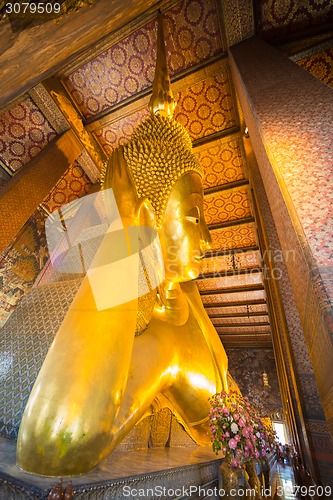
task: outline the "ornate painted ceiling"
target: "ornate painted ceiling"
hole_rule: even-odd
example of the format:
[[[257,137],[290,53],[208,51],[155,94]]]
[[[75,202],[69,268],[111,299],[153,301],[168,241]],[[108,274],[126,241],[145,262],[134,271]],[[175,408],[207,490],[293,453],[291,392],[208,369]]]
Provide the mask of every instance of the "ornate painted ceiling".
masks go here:
[[[154,73],[156,45],[156,19],[158,7],[163,11],[167,58],[177,105],[174,117],[185,126],[192,137],[194,149],[205,169],[205,216],[212,235],[212,249],[206,254],[197,284],[205,307],[225,347],[271,346],[269,313],[266,301],[263,261],[258,243],[257,228],[243,142],[245,128],[239,113],[228,64],[227,46],[255,33],[285,50],[289,43],[298,63],[332,86],[332,4],[328,1],[304,3],[300,0],[254,0],[222,2],[218,0],[143,1],[131,2],[96,0],[94,5],[66,15],[56,23],[52,20],[36,25],[14,32],[8,19],[1,22],[2,44],[0,59],[3,110],[0,115],[0,180],[2,196],[25,171],[46,152],[49,146],[67,131],[71,131],[82,146],[73,163],[40,201],[38,210],[45,215],[69,201],[88,192],[97,179],[101,162],[119,145],[127,141],[136,127],[148,114],[147,106]],[[2,269],[8,269],[13,280],[12,249],[19,236],[11,233],[15,217],[13,213],[13,220],[3,221]],[[32,213],[22,205],[20,236],[37,222],[31,219]],[[35,232],[36,245],[44,248],[42,257],[38,251],[35,279],[48,255]],[[0,306],[7,311],[7,292],[2,291]],[[15,287],[24,290],[33,284],[31,279]],[[25,197],[34,186],[29,184],[26,188]]]

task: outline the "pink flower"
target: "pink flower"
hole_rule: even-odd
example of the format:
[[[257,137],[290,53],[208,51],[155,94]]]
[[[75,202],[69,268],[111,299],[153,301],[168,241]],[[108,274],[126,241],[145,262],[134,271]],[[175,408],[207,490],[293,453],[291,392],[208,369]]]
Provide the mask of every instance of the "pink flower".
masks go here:
[[[242,431],[242,433],[245,438],[249,438],[250,434],[249,428],[248,427],[244,427]]]
[[[232,458],[231,465],[234,467],[238,467],[238,465],[239,465],[237,460],[235,457],[233,460]]]
[[[237,433],[234,437],[235,441],[238,442],[240,441],[240,437]]]
[[[266,451],[265,448],[262,448],[261,452],[262,456],[265,456],[266,455]]]
[[[237,443],[235,439],[233,438],[232,437],[229,441],[228,445],[230,449],[236,449],[237,445]]]
[[[243,427],[245,426],[245,422],[243,418],[241,416],[240,419],[239,418],[238,423],[239,427]]]
[[[236,411],[233,415],[234,420],[238,421],[237,420],[239,419],[239,415]]]
[[[254,454],[255,458],[259,458],[260,456],[259,452],[256,450]]]
[[[229,415],[230,411],[231,410],[227,407],[225,407],[223,408],[223,412],[225,415]]]

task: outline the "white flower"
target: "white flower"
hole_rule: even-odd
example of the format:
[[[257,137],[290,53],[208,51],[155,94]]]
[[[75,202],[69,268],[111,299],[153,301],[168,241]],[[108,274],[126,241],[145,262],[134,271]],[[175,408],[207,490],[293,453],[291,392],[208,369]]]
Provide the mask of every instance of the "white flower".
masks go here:
[[[257,438],[260,438],[261,436],[260,432],[257,432],[256,435]]]
[[[231,425],[231,431],[234,435],[235,434],[237,433],[239,429],[237,424],[234,421]]]

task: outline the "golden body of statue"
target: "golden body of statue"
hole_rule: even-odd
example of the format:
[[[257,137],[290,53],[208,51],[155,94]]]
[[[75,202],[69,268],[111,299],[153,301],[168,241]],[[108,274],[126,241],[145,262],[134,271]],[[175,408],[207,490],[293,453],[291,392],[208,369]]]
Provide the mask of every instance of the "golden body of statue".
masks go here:
[[[97,310],[89,278],[86,276],[55,338],[36,381],[23,416],[17,443],[17,464],[24,470],[43,475],[75,475],[89,471],[108,455],[142,417],[163,406],[169,407],[195,441],[200,444],[210,444],[208,423],[209,405],[208,398],[216,392],[227,388],[227,357],[218,336],[205,311],[193,279],[199,274],[200,260],[210,244],[210,237],[203,215],[202,169],[191,150],[191,141],[185,129],[172,119],[173,106],[167,89],[167,97],[161,93],[165,106],[158,105],[158,112],[139,126],[130,143],[114,152],[109,162],[104,181],[104,188],[112,188],[125,231],[128,226],[143,226],[156,228],[160,240],[165,273],[163,282],[145,296],[102,311]]]

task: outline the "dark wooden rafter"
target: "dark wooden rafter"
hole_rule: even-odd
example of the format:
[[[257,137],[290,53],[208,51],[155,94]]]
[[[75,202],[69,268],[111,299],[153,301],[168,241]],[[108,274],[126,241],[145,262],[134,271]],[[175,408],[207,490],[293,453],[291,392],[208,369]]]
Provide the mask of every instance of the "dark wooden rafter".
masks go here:
[[[238,187],[249,186],[249,182],[246,178],[242,179],[231,182],[216,186],[211,187],[204,190],[204,195],[206,195],[214,193],[218,193],[224,191],[233,189]]]
[[[258,246],[251,246],[247,247],[244,247],[228,249],[215,250],[211,251],[207,251],[204,256],[204,258],[211,258],[217,256],[227,255],[229,254],[230,255],[238,253],[243,253],[256,251],[260,250]]]
[[[266,299],[249,299],[245,301],[221,302],[209,304],[204,304],[204,308],[206,309],[215,308],[236,307],[248,306],[255,305],[266,305]],[[212,295],[216,295],[213,292]]]
[[[208,225],[209,230],[213,230],[218,229],[225,228],[233,226],[243,225],[252,223],[256,222],[253,216],[249,216],[251,217],[246,217],[238,219],[235,219],[220,223],[212,224]]]
[[[235,276],[242,275],[248,275],[257,274],[262,272],[262,268],[258,267],[253,267],[251,268],[238,268],[230,270],[220,270],[213,273],[209,273],[201,274],[195,279],[199,280],[215,278],[219,277],[219,278]]]
[[[249,323],[251,322],[245,323],[237,323],[239,322],[231,323],[224,323],[226,324],[221,323],[215,324],[213,321],[214,326],[217,328],[240,328],[257,327],[270,326],[270,323],[268,322],[255,322]]]
[[[219,131],[198,139],[194,140],[192,144],[194,149],[197,147],[214,142],[219,139],[228,138],[226,137],[233,136],[240,133],[240,129],[239,126],[234,126],[220,131]]]
[[[263,311],[263,312],[258,311],[256,312],[233,313],[225,314],[217,314],[209,315],[209,318],[212,319],[234,318],[239,318],[246,317],[248,318],[252,316],[252,317],[259,316],[259,317],[268,316],[268,312]]]
[[[213,290],[204,290],[200,291],[200,295],[212,295],[238,293],[243,292],[264,291],[265,289],[263,284],[255,284],[253,285],[249,285],[238,287],[231,287],[223,289]]]

